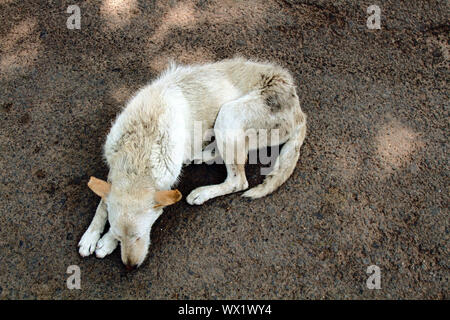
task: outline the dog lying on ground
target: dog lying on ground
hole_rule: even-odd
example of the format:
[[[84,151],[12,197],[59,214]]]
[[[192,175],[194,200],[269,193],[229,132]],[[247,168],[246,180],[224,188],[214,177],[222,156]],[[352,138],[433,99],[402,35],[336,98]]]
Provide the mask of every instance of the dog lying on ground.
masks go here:
[[[246,191],[243,196],[255,199],[271,193],[287,180],[295,168],[306,132],[306,116],[301,110],[293,79],[289,72],[275,64],[254,62],[239,57],[215,63],[191,66],[181,66],[173,64],[157,79],[137,92],[116,119],[107,137],[104,149],[104,155],[110,170],[106,181],[92,177],[88,185],[101,199],[92,222],[79,242],[79,254],[84,257],[95,252],[97,257],[102,258],[111,253],[120,241],[122,262],[130,269],[140,266],[146,257],[150,243],[150,231],[153,224],[162,213],[164,207],[173,204],[181,199],[181,192],[171,189],[179,178],[183,163],[199,158],[204,161],[209,161],[217,156],[221,157],[226,165],[227,177],[223,183],[197,188],[188,195],[187,202],[192,205],[199,205],[212,198],[247,189],[248,185],[244,168],[248,151],[284,143],[273,170],[265,179],[263,183]],[[219,155],[207,150],[195,150],[195,125],[199,123],[202,131],[213,129]],[[277,141],[267,141],[263,139],[251,142],[245,135],[245,131],[252,128],[279,132]],[[110,230],[99,239],[108,218]]]

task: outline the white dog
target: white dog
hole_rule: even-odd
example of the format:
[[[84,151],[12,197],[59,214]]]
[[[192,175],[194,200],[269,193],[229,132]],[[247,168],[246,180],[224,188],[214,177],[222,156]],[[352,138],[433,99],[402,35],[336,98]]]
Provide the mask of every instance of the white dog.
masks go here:
[[[141,265],[147,254],[150,242],[150,231],[153,224],[163,212],[163,208],[180,200],[182,196],[178,190],[171,190],[180,175],[183,164],[198,158],[195,148],[195,128],[199,122],[203,131],[213,129],[218,151],[226,166],[227,178],[223,183],[197,188],[188,195],[187,203],[199,205],[212,198],[247,189],[248,185],[244,169],[247,153],[251,150],[284,143],[273,170],[265,179],[263,183],[245,192],[244,197],[257,198],[267,195],[284,183],[294,170],[306,132],[306,116],[301,110],[293,79],[289,72],[275,64],[254,62],[239,57],[215,63],[191,66],[181,66],[173,64],[157,79],[140,90],[130,101],[114,122],[104,147],[104,154],[110,170],[107,182],[92,177],[88,185],[101,199],[91,224],[79,242],[79,254],[86,257],[95,251],[97,257],[102,258],[109,254],[121,243],[121,257],[128,270]],[[279,140],[268,142],[263,139],[251,142],[244,133],[249,129],[277,130]],[[217,156],[210,151],[203,151],[200,157],[203,161],[208,161]],[[100,240],[107,218],[110,224],[109,230]]]

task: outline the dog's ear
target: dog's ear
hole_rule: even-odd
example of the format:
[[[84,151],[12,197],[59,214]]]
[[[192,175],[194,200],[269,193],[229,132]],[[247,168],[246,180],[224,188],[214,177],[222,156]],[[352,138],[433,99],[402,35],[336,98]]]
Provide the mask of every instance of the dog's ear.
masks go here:
[[[102,198],[104,198],[107,196],[111,189],[111,184],[103,180],[94,177],[90,177],[90,179],[88,183],[88,187],[96,194]]]
[[[153,207],[156,208],[171,205],[181,200],[182,196],[181,192],[180,191],[176,189],[177,190],[157,191],[155,194],[154,199],[156,203],[157,204]]]

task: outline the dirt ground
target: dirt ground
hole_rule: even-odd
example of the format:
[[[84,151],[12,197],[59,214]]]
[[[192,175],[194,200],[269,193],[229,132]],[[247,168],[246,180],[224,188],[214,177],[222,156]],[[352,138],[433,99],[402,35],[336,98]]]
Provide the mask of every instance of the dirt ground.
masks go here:
[[[5,299],[246,299],[404,299],[408,298],[449,299],[448,136],[449,128],[449,5],[447,1],[358,1],[354,0],[244,1],[154,1],[132,0],[75,1],[25,1],[1,0],[0,5],[0,269],[0,298]],[[89,176],[106,177],[107,171],[101,152],[111,122],[133,92],[157,76],[171,57],[182,64],[219,60],[238,54],[251,58],[274,61],[289,69],[295,77],[302,106],[308,117],[308,134],[295,172],[281,188],[266,198],[250,201],[235,194],[214,199],[201,206],[190,206],[184,200],[166,210],[153,227],[149,257],[138,271],[126,273],[118,250],[103,260],[94,257],[80,258],[76,245],[92,219],[98,199],[86,186]],[[225,167],[218,165],[191,165],[185,169],[179,188],[185,196],[197,186],[221,182],[225,177]],[[78,3],[81,10],[81,30],[66,28],[67,6]],[[381,9],[381,30],[369,30],[366,25],[368,5],[377,4]],[[81,291],[66,288],[67,267],[78,264],[81,271]],[[381,290],[371,290],[366,287],[367,266],[378,265],[381,271]],[[258,164],[246,167],[251,187],[262,181]]]

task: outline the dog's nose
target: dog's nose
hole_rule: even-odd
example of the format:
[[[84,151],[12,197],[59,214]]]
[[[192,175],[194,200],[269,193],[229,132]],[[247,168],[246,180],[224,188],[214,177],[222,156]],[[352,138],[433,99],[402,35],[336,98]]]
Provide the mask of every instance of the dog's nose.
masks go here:
[[[137,265],[127,264],[125,266],[127,271],[129,271],[129,272],[134,270],[135,268],[136,270]]]

